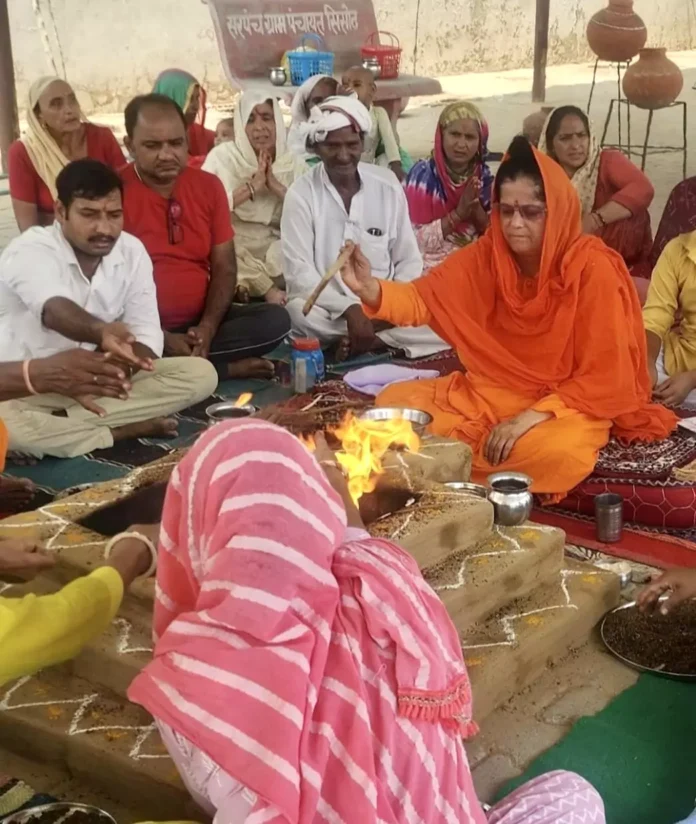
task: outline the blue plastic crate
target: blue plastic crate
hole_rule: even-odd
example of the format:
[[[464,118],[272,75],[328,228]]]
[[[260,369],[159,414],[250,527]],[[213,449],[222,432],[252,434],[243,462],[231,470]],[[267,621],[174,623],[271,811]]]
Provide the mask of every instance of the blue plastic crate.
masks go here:
[[[325,50],[325,44],[319,35],[304,35],[300,46],[305,47],[306,41],[310,40],[318,46],[318,50],[306,51],[289,51],[287,54],[291,85],[299,86],[312,76],[322,74],[332,76],[334,68],[334,54]]]

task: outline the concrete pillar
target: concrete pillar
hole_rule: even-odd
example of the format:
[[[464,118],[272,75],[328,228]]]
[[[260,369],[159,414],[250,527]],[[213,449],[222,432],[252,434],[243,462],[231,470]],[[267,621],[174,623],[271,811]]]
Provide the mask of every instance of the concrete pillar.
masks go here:
[[[18,114],[16,96],[15,81],[7,0],[0,0],[0,167],[3,171],[7,172],[7,151],[11,143],[19,137]]]

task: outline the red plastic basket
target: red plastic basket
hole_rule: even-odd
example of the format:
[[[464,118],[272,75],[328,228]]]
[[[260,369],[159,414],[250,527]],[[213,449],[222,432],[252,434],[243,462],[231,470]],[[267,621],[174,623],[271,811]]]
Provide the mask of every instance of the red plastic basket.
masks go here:
[[[381,71],[379,79],[394,79],[398,77],[399,73],[402,50],[398,37],[390,32],[382,31],[375,31],[366,40],[361,49],[361,55],[363,59],[368,58],[375,58],[379,62]],[[390,45],[384,45],[379,42],[379,35],[385,35],[392,39]]]

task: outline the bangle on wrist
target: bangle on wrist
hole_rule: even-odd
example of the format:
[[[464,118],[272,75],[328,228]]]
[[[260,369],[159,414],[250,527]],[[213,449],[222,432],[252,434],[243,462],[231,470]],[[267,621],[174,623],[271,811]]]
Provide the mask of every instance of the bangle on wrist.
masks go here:
[[[248,181],[246,184],[247,187],[249,192],[250,198],[253,202],[255,199],[255,195],[256,193],[255,188],[251,182],[252,181]]]
[[[33,359],[25,359],[22,364],[22,371],[24,383],[26,388],[30,395],[37,395],[39,394],[34,387],[31,381],[29,374],[29,367]]]
[[[592,214],[598,224],[598,227],[603,228],[607,226],[607,222],[606,221],[599,211],[593,211]]]
[[[107,561],[112,552],[115,545],[119,542],[126,539],[135,539],[141,541],[149,549],[151,560],[146,572],[137,577],[150,578],[155,572],[157,568],[157,550],[153,542],[145,535],[136,531],[126,531],[113,536],[108,542],[105,548],[103,558]]]

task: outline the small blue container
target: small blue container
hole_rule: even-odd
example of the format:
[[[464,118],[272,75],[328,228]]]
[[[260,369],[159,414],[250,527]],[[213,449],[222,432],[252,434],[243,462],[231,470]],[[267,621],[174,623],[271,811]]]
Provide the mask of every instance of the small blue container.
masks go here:
[[[318,339],[314,338],[296,338],[291,341],[292,350],[291,361],[292,389],[297,394],[302,394],[313,388],[315,384],[324,380],[325,376],[325,366],[324,357]]]

